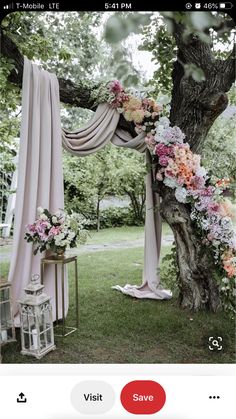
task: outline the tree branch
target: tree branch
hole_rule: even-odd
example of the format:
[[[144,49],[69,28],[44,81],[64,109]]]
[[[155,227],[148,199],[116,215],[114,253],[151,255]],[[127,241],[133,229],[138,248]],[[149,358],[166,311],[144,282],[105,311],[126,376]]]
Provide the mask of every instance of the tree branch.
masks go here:
[[[68,79],[58,78],[60,99],[63,103],[78,107],[84,108],[86,109],[95,110],[97,106],[96,98],[96,94],[94,94],[94,90],[98,89],[98,84],[87,83],[75,83]],[[1,52],[3,56],[14,61],[15,67],[12,71],[9,77],[9,81],[21,87],[22,85],[24,61],[24,58],[17,46],[12,40],[12,39],[5,34],[1,30]],[[125,120],[122,114],[118,124],[119,128],[123,129],[127,131],[134,137],[137,135],[134,129],[134,124]]]
[[[207,71],[210,65],[214,62],[214,57],[210,45],[206,43],[201,41],[198,36],[193,34],[189,36],[185,40],[184,35],[184,31],[185,27],[181,24],[174,22],[174,35],[176,42],[178,48],[181,53],[182,57],[182,61],[185,63],[192,63],[199,67],[201,67],[203,71]]]
[[[92,94],[97,85],[90,86],[92,85],[87,86],[83,83],[75,83],[70,80],[60,78],[58,79],[59,83],[60,99],[63,103],[83,108],[92,109],[92,110],[96,108],[95,98]],[[24,58],[15,43],[5,34],[1,30],[1,52],[3,56],[14,61],[15,67],[12,71],[9,77],[9,81],[21,87],[22,85],[23,74]]]
[[[235,77],[235,53],[232,53],[228,59],[224,61],[215,59],[214,55],[209,44],[204,43],[196,36],[192,35],[183,40],[184,26],[175,22],[174,25],[175,30],[174,34],[178,48],[177,61],[175,62],[172,74],[173,84],[171,108],[170,118],[172,124],[180,127],[186,135],[186,140],[190,143],[191,147],[194,152],[201,152],[202,146],[206,136],[215,119],[224,111],[228,103],[226,92],[230,89]],[[205,75],[205,80],[198,82],[191,77],[186,77],[182,64],[193,64],[201,67]]]

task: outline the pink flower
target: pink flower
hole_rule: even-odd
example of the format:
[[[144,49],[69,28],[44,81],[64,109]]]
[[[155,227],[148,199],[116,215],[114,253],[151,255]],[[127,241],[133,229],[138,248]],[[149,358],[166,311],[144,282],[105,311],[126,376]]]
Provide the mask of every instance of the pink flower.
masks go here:
[[[154,147],[156,143],[153,136],[146,136],[145,139],[145,143],[149,145],[150,147]]]
[[[210,242],[211,241],[214,239],[214,234],[213,236],[210,232],[208,235],[207,233],[207,238]]]
[[[207,207],[207,212],[210,214],[218,212],[220,208],[220,204],[216,202],[212,201],[211,203],[210,201]]]
[[[184,183],[184,179],[182,177],[178,177],[177,181],[178,185],[182,186]]]
[[[175,177],[175,175],[173,171],[169,169],[166,169],[165,172],[165,176],[171,177]]]
[[[36,228],[35,224],[27,224],[26,227],[26,229],[28,233],[32,233],[32,234],[36,232]]]
[[[159,157],[164,156],[171,155],[172,157],[173,153],[172,148],[160,143],[161,144],[158,144],[155,148],[155,155],[156,153]]]
[[[123,90],[123,88],[121,84],[118,80],[115,80],[111,81],[111,82],[109,86],[109,90],[114,93],[116,94],[122,92]]]
[[[60,232],[60,227],[56,227],[54,225],[50,230],[49,232],[49,236],[54,236],[59,234]]]
[[[46,221],[38,220],[36,223],[36,224],[35,228],[38,234],[44,233],[46,229],[50,227],[50,224]]]
[[[156,180],[161,181],[163,181],[163,177],[162,173],[158,172],[157,172],[156,176]]]
[[[206,196],[210,197],[214,194],[215,188],[213,186],[209,186],[205,188],[200,191],[200,196]]]
[[[195,175],[195,176],[192,177],[188,189],[200,190],[204,188],[205,184],[205,179],[203,177]]]
[[[159,159],[159,161],[160,165],[165,167],[166,166],[168,165],[169,159],[168,157],[163,155],[164,156],[160,156]]]

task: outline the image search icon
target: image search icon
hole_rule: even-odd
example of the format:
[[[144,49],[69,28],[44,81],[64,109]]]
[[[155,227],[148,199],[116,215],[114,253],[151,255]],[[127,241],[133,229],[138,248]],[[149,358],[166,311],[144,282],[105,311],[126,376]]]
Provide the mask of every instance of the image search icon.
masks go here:
[[[214,351],[214,350],[221,351],[223,348],[222,344],[223,338],[220,336],[216,337],[210,336],[209,339],[209,350]]]

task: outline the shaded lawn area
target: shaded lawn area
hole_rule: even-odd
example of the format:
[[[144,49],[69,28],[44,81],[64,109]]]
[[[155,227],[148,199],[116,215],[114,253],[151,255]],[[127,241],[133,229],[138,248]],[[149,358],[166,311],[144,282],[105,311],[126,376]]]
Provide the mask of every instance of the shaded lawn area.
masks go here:
[[[134,240],[138,240],[144,238],[144,226],[122,226],[124,227],[119,227],[102,229],[98,232],[94,230],[89,231],[89,237],[85,244],[99,244],[110,243],[130,241]],[[167,223],[163,222],[162,225],[162,236],[173,234],[170,228]]]
[[[111,289],[112,285],[129,283],[134,284],[140,284],[142,271],[143,255],[143,248],[133,248],[120,250],[109,250],[84,254],[78,257],[80,304],[80,326],[78,332],[70,335],[65,338],[56,338],[57,349],[49,354],[39,361],[33,358],[20,355],[20,338],[17,332],[18,342],[9,344],[2,348],[3,362],[8,363],[229,363],[234,362],[234,323],[228,319],[224,313],[192,313],[179,309],[176,297],[168,301],[140,300],[131,298]],[[224,350],[220,352],[211,352],[208,348],[208,339],[210,335],[223,336],[224,342]],[[69,325],[73,325],[74,317],[72,267],[69,273],[70,281],[70,308],[67,320]],[[7,263],[2,263],[2,275],[8,268]],[[165,246],[162,250],[164,254],[169,251],[170,247]]]

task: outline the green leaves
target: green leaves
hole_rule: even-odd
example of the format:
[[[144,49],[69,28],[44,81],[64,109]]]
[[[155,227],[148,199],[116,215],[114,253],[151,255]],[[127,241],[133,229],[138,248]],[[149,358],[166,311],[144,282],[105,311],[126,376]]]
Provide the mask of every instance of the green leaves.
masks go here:
[[[69,49],[65,47],[62,47],[59,52],[59,60],[69,61],[71,59],[71,55],[72,55]]]
[[[148,25],[150,21],[151,14],[143,13],[129,13],[128,15],[120,14],[115,14],[111,16],[108,20],[106,24],[104,35],[106,41],[110,43],[117,43],[123,40],[128,37],[132,33],[141,33],[143,26]]]
[[[216,27],[220,24],[221,20],[220,18],[210,12],[206,12],[198,11],[197,13],[195,12],[190,12],[189,17],[190,15],[190,20],[194,29],[198,31],[203,31],[213,26],[217,26]]]
[[[185,75],[186,77],[190,77],[190,76],[197,82],[201,82],[205,80],[205,75],[202,69],[201,68],[196,66],[196,65],[192,63],[190,64],[186,64],[184,65]]]
[[[232,116],[230,118],[230,109],[228,109],[228,117],[227,115],[227,111],[225,111],[226,115],[220,115],[215,122],[210,130],[204,143],[203,152],[202,151],[203,165],[208,168],[209,173],[217,179],[222,178],[231,178],[231,185],[235,200],[236,192],[235,186],[236,180],[236,138],[235,115],[233,112],[234,107],[231,107]]]

